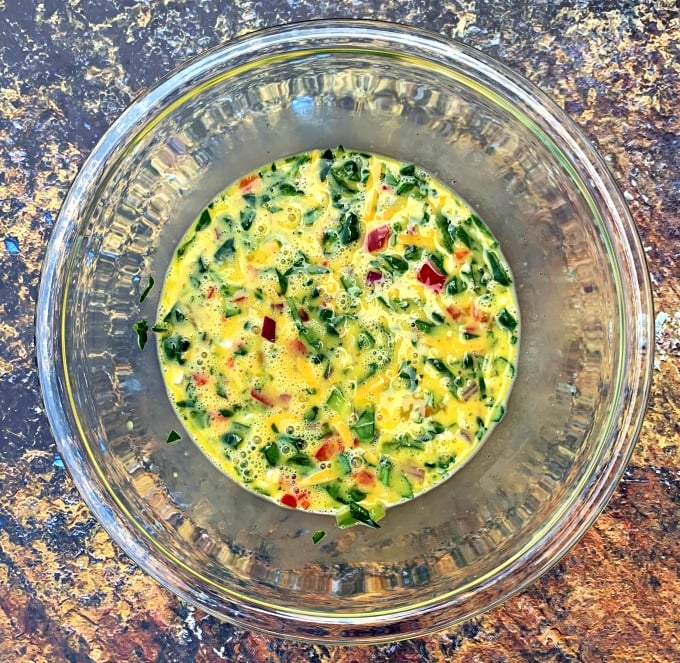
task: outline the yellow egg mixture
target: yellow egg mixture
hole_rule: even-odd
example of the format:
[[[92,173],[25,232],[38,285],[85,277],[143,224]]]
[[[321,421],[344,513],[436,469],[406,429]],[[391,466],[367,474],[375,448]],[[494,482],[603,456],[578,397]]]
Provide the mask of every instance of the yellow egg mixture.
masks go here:
[[[299,154],[273,163],[231,185],[207,206],[177,247],[163,286],[156,331],[161,365],[170,398],[191,437],[216,465],[241,485],[287,507],[334,514],[342,527],[359,521],[374,527],[388,506],[408,500],[444,481],[475,451],[502,416],[514,376],[519,328],[517,300],[508,266],[486,225],[452,192],[419,168],[382,157],[339,149]]]

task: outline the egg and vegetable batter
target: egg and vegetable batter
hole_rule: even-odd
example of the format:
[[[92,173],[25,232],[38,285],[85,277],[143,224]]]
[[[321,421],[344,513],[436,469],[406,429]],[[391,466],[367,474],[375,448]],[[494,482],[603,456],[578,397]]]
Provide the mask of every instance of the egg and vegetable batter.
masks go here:
[[[239,484],[285,506],[336,515],[340,527],[360,522],[375,527],[387,507],[408,500],[446,480],[476,450],[502,416],[514,378],[519,327],[517,301],[509,268],[488,228],[457,196],[417,166],[341,148],[315,151],[279,160],[242,178],[216,197],[200,215],[177,247],[163,286],[155,331],[163,375],[171,401],[192,438],[214,463]]]

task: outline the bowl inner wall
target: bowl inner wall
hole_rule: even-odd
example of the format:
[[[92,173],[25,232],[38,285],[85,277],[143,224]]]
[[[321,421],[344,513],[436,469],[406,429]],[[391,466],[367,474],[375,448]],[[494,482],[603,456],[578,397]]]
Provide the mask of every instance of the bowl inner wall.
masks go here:
[[[333,53],[299,60],[283,57],[261,69],[216,81],[165,115],[121,157],[90,214],[70,276],[65,323],[70,341],[65,348],[74,410],[89,438],[88,450],[108,480],[112,492],[158,545],[211,582],[265,602],[281,601],[279,588],[286,587],[290,607],[310,600],[322,610],[367,611],[376,608],[375,593],[390,589],[391,608],[457,591],[497,570],[499,564],[522,552],[536,534],[536,522],[548,523],[586,472],[610,418],[603,406],[617,381],[619,304],[610,266],[612,259],[595,215],[576,182],[561,165],[561,156],[492,95],[482,96],[463,75],[450,74],[443,86],[440,72],[376,55]],[[284,155],[338,144],[414,162],[432,172],[464,197],[493,230],[511,264],[520,301],[522,329],[519,370],[505,419],[473,459],[444,485],[389,512],[380,531],[357,527],[340,532],[328,517],[284,510],[243,490],[215,469],[187,438],[174,446],[164,443],[170,429],[183,430],[165,394],[152,337],[141,354],[131,325],[143,316],[153,323],[162,279],[176,243],[205,204],[226,185],[248,171]],[[137,302],[149,274],[158,282],[143,305]],[[328,534],[319,545],[312,545],[310,534],[323,528]]]

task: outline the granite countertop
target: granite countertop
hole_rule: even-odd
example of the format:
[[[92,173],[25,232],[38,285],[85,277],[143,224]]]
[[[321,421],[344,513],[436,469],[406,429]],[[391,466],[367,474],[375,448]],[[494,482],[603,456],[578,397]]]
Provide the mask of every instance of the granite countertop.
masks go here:
[[[577,0],[520,2],[516,0],[397,1],[219,0],[0,0],[0,644],[0,662],[179,661],[357,661],[679,661],[680,657],[680,143],[680,14],[676,0]],[[633,212],[649,260],[656,306],[656,353],[653,392],[641,438],[627,472],[607,508],[579,544],[545,577],[501,606],[461,626],[428,637],[369,648],[336,648],[286,642],[244,631],[187,607],[133,564],[98,525],[78,495],[55,447],[41,402],[34,358],[33,320],[41,262],[59,207],[80,165],[103,132],[138,93],[171,68],[205,48],[257,28],[296,19],[333,16],[383,18],[438,30],[496,56],[550,94],[589,135],[606,159]]]

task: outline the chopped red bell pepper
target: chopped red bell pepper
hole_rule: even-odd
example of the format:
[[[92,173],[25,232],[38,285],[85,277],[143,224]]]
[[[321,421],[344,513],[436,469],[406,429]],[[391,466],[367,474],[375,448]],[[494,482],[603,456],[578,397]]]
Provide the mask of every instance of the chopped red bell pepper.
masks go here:
[[[298,308],[297,311],[301,321],[305,322],[309,321],[309,315],[306,310],[302,308]]]
[[[446,308],[447,313],[451,316],[451,318],[455,321],[459,320],[464,314],[464,310],[454,305],[451,305]]]
[[[261,334],[262,337],[271,342],[274,343],[276,338],[276,322],[271,318],[267,316],[264,316]]]
[[[297,508],[297,501],[296,497],[290,494],[286,493],[280,499],[280,504],[293,508]]]
[[[479,309],[475,304],[473,307],[473,318],[477,321],[485,323],[489,321],[490,317],[489,312]]]
[[[255,389],[251,389],[250,394],[252,398],[258,401],[268,407],[272,407],[274,404],[268,397]]]
[[[304,509],[308,509],[311,504],[310,501],[310,494],[308,490],[300,489],[297,485],[293,489],[294,498],[297,500],[297,507]]]
[[[292,353],[296,355],[303,356],[307,355],[307,348],[303,342],[299,339],[293,339],[289,342],[289,346]]]
[[[333,438],[328,438],[317,451],[314,455],[317,460],[322,462],[330,460],[336,456],[339,451],[337,441]]]
[[[212,299],[215,295],[217,293],[217,289],[215,285],[211,285],[208,290],[206,297],[208,299]]]
[[[391,232],[389,226],[384,225],[370,231],[367,235],[365,244],[367,251],[372,253],[384,248],[390,236]]]
[[[242,178],[239,182],[239,188],[242,190],[250,188],[253,183],[259,179],[259,176],[256,174],[252,174]]]
[[[368,270],[366,277],[366,281],[367,285],[372,285],[377,282],[381,281],[383,278],[383,274],[378,271]]]
[[[432,289],[436,294],[441,292],[446,281],[446,276],[435,269],[429,262],[424,262],[419,271],[418,270],[417,278],[420,282]]]
[[[371,472],[367,470],[360,470],[353,475],[359,485],[368,486],[375,484],[375,475]]]
[[[203,386],[207,384],[209,380],[208,377],[203,374],[199,373],[195,373],[191,376],[193,381],[196,386]]]

